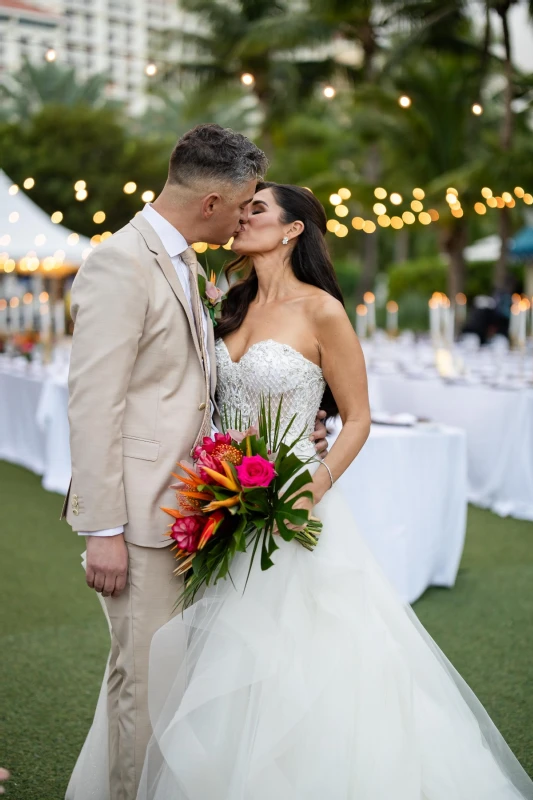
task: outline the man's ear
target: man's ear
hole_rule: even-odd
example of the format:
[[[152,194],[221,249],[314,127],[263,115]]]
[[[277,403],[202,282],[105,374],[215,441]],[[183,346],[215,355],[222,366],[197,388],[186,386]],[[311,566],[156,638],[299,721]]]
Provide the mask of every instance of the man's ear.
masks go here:
[[[220,205],[221,201],[221,196],[217,193],[212,193],[203,198],[201,207],[202,215],[204,219],[208,219],[212,216],[216,209],[217,205]]]

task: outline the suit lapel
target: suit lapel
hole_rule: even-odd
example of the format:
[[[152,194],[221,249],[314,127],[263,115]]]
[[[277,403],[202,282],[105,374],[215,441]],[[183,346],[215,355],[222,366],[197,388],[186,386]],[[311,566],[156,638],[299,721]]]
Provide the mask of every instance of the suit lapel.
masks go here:
[[[212,400],[215,404],[215,397],[217,381],[217,370],[215,346],[214,327],[210,316],[208,315],[207,325],[208,333],[207,340],[209,359],[210,357],[210,379],[211,383],[210,387]]]
[[[197,333],[195,321],[181,282],[178,277],[172,261],[165,250],[161,241],[152,227],[141,215],[139,215],[129,223],[137,229],[154,255],[157,263],[159,267],[162,271],[176,297],[182,306],[188,320],[193,340],[198,357],[202,364],[202,355]]]

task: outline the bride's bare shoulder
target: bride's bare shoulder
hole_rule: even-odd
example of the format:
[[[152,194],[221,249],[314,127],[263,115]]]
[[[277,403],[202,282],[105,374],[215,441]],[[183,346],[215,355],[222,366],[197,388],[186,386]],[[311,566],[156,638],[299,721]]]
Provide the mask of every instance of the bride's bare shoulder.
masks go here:
[[[335,320],[341,321],[349,319],[342,303],[327,292],[317,287],[311,287],[311,291],[308,293],[307,300],[308,311],[315,323],[323,324]]]

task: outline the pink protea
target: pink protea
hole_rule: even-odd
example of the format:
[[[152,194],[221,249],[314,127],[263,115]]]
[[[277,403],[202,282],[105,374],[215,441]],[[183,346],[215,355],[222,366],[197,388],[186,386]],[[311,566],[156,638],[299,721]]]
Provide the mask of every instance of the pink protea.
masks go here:
[[[201,467],[206,467],[223,475],[225,474],[221,463],[219,459],[204,450],[200,450],[198,454],[195,453],[196,463],[196,468],[199,475],[206,485],[215,482]]]
[[[189,553],[193,553],[197,551],[201,532],[205,524],[205,517],[198,515],[186,516],[176,520],[171,529],[171,536],[176,542],[180,550]]]

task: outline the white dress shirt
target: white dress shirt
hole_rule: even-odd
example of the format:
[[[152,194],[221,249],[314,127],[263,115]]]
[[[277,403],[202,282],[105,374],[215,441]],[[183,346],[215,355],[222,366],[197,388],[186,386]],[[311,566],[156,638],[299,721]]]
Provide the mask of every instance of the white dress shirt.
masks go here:
[[[154,209],[151,204],[146,204],[141,213],[156,232],[172,262],[184,291],[191,310],[193,311],[189,276],[191,271],[180,256],[189,246],[180,232],[167,220]],[[79,536],[99,536],[104,537],[117,535],[123,533],[124,529],[121,525],[120,527],[92,532],[79,532]],[[211,368],[208,348],[207,329],[207,314],[204,308],[204,313],[202,317],[205,351],[207,355],[207,366],[210,373]],[[216,432],[215,424],[212,424],[212,431]],[[212,414],[214,410],[213,404],[211,404]]]

